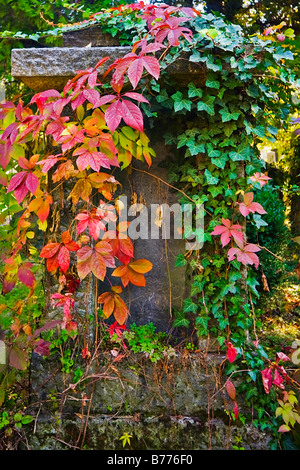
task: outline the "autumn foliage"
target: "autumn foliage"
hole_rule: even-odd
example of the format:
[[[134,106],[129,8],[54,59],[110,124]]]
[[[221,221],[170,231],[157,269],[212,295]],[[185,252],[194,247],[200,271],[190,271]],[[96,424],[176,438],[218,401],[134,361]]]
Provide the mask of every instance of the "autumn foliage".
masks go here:
[[[37,226],[43,234],[43,245],[39,252],[39,262],[44,263],[48,274],[56,279],[57,292],[51,295],[52,306],[63,309],[62,328],[75,333],[78,326],[73,315],[77,290],[81,284],[93,276],[97,282],[109,279],[110,289],[100,294],[97,300],[105,319],[113,316],[115,321],[111,330],[120,335],[125,328],[129,313],[128,307],[122,297],[123,292],[130,284],[142,287],[146,285],[148,272],[156,267],[146,258],[136,259],[132,242],[127,233],[128,226],[119,221],[122,210],[116,193],[121,186],[116,176],[117,170],[127,168],[135,157],[150,167],[155,154],[145,130],[144,110],[149,111],[150,103],[144,95],[149,81],[158,81],[161,76],[161,66],[164,56],[183,41],[189,47],[194,33],[188,26],[190,21],[201,14],[192,8],[146,5],[141,3],[130,6],[148,25],[148,33],[133,44],[131,52],[108,65],[109,56],[101,58],[95,66],[86,70],[78,70],[75,76],[67,82],[62,92],[52,89],[35,94],[27,104],[20,98],[1,104],[0,113],[1,125],[0,152],[0,183],[5,189],[5,194],[13,196],[19,210],[19,219],[9,252],[3,256],[4,267],[3,292],[9,293],[19,281],[33,290],[36,282],[32,263],[28,261],[28,240],[38,236],[31,228]],[[259,267],[259,245],[247,242],[244,223],[249,215],[266,214],[265,209],[255,200],[254,185],[263,187],[270,179],[265,173],[255,172],[249,179],[248,189],[236,193],[232,214],[213,221],[213,230],[207,234],[216,245],[220,244],[225,251],[228,264],[237,261],[246,266]],[[73,218],[64,229],[52,230],[56,204],[72,203]],[[188,96],[197,101],[197,112],[213,115],[212,104],[216,97],[212,95],[200,102],[203,90],[189,87]],[[276,363],[262,374],[266,391],[271,384],[280,385],[283,372]],[[29,335],[35,351],[43,355],[48,355],[49,345],[36,335]],[[223,124],[240,117],[240,111],[233,113],[224,106],[219,113]],[[226,357],[230,364],[236,360],[238,351],[230,340],[229,328]],[[192,100],[182,101],[180,91],[175,102],[174,110],[191,109]],[[234,416],[238,416],[235,387],[227,381],[227,391],[234,404]],[[217,168],[224,169],[219,150],[210,152]],[[205,176],[211,189],[219,179],[205,168]],[[209,79],[207,88],[219,89],[220,83]],[[230,152],[233,162],[241,158],[237,152]],[[14,324],[16,337],[21,327],[16,320]],[[204,151],[190,148],[192,156]],[[69,191],[65,198],[60,197],[63,188]],[[211,64],[217,71],[219,64]],[[222,89],[217,96],[222,99]],[[203,323],[207,318],[199,317]]]

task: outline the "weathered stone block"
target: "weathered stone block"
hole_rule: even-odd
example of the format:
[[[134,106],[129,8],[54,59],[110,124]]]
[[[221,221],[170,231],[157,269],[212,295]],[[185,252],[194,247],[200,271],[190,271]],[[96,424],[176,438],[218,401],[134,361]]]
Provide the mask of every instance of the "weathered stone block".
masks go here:
[[[32,401],[36,408],[42,402],[43,408],[36,421],[34,433],[28,433],[29,449],[67,449],[84,445],[84,449],[99,450],[120,450],[122,446],[120,439],[124,432],[132,434],[131,446],[133,450],[206,450],[210,448],[217,450],[229,448],[235,444],[234,436],[242,437],[242,444],[245,449],[267,449],[270,436],[251,425],[244,425],[238,420],[231,424],[230,433],[228,427],[228,419],[225,409],[225,401],[230,406],[230,400],[226,393],[218,391],[216,384],[217,371],[224,356],[210,354],[205,358],[201,355],[180,356],[154,364],[138,356],[130,357],[115,365],[110,361],[109,353],[99,356],[99,369],[91,368],[90,375],[90,384],[81,395],[79,385],[76,394],[70,384],[71,376],[55,373],[51,367],[51,361],[38,358],[32,373],[33,392]],[[243,406],[243,397],[238,397],[240,413],[251,412]],[[49,396],[50,390],[58,399],[55,410]],[[91,405],[88,399],[83,407],[80,395],[93,399]]]

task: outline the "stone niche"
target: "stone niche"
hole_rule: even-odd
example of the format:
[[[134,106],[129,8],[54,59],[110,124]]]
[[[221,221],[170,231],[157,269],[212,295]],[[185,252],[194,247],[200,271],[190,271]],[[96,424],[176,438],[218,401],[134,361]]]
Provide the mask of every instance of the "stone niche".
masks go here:
[[[105,67],[118,58],[131,51],[130,47],[117,45],[118,40],[102,34],[97,25],[82,30],[63,33],[63,47],[13,49],[11,56],[11,72],[13,76],[23,82],[34,91],[38,92],[53,88],[62,90],[67,81],[75,75],[76,71],[93,67],[102,57],[110,57]],[[138,287],[132,286],[124,292],[125,298],[130,308],[130,315],[128,323],[144,324],[152,321],[158,330],[169,331],[172,326],[171,314],[174,308],[180,308],[185,294],[185,267],[174,267],[177,256],[185,251],[185,241],[172,236],[173,230],[172,226],[170,239],[164,239],[162,226],[159,239],[138,239],[134,241],[135,258],[146,258],[153,263],[153,268],[146,276],[146,287]],[[154,135],[150,128],[145,130],[150,140],[150,145],[154,148],[156,155],[150,168],[138,161],[134,161],[134,166],[141,170],[147,170],[148,174],[136,171],[129,172],[125,170],[115,173],[117,179],[122,185],[122,193],[128,198],[128,208],[133,197],[137,199],[138,203],[142,202],[149,211],[149,229],[150,227],[150,210],[151,204],[167,204],[171,206],[178,201],[178,193],[162,182],[167,182],[167,169],[165,163],[169,150],[164,143],[163,138],[164,130]],[[185,60],[175,65],[171,65],[168,73],[181,84],[187,83],[202,76],[203,72],[201,67]],[[100,76],[104,71],[104,66],[100,66],[99,71]],[[102,285],[98,292],[107,287]],[[171,213],[171,223],[174,218]],[[94,301],[89,302],[94,307]],[[61,220],[63,225],[63,214]]]

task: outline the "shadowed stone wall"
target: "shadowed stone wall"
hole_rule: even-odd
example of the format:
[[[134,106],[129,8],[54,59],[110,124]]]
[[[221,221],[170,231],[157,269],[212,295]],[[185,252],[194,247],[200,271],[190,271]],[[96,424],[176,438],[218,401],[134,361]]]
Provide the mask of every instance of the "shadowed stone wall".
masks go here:
[[[63,47],[18,49],[12,50],[12,75],[37,92],[52,88],[61,90],[67,81],[75,75],[76,71],[92,67],[103,57],[111,57],[104,67],[130,51],[131,47],[117,46],[115,38],[108,38],[99,31],[97,26],[80,31],[76,31],[64,34]],[[185,291],[185,268],[175,268],[176,257],[185,250],[185,241],[172,238],[164,240],[162,227],[160,239],[139,239],[134,241],[135,258],[146,258],[153,263],[153,268],[146,276],[146,287],[131,286],[124,290],[124,299],[129,305],[130,310],[129,325],[134,322],[138,324],[153,322],[159,330],[169,331],[172,323],[171,319],[172,309],[181,307]],[[116,179],[122,183],[122,192],[128,199],[128,208],[133,196],[137,198],[137,202],[143,202],[150,210],[151,204],[167,204],[171,205],[177,202],[178,195],[166,185],[154,177],[135,171],[130,174],[126,170],[115,172]],[[165,130],[161,130],[160,135],[152,135],[151,130],[147,129],[147,134],[150,139],[150,144],[157,153],[149,170],[146,164],[134,160],[134,167],[147,171],[167,182],[167,169],[164,161],[168,154],[168,150],[164,144],[163,137]],[[197,76],[200,72],[200,68],[196,65],[185,63],[184,67],[172,65],[171,74],[179,80],[191,80],[190,74]],[[105,283],[99,283],[99,293],[108,289]],[[94,313],[94,302],[90,298],[91,312]],[[83,282],[80,290],[84,292],[87,283]],[[99,68],[99,75],[105,70],[103,66]],[[151,223],[149,210],[149,228]],[[64,222],[62,215],[61,220],[62,226]]]

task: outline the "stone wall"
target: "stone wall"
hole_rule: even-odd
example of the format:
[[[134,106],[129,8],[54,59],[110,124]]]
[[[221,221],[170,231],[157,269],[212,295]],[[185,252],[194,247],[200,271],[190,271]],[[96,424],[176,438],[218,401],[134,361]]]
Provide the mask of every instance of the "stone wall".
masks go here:
[[[266,432],[259,432],[253,425],[243,425],[239,419],[228,426],[229,419],[225,409],[232,410],[232,403],[226,392],[217,383],[219,367],[224,357],[217,354],[192,353],[164,359],[156,363],[138,355],[130,355],[119,362],[114,362],[110,353],[104,353],[99,359],[97,368],[93,365],[86,375],[85,387],[73,386],[71,376],[57,371],[56,358],[44,360],[39,357],[35,358],[31,376],[32,385],[31,410],[39,413],[34,428],[27,436],[29,448],[33,450],[40,449],[45,450],[79,448],[90,450],[122,450],[121,436],[126,432],[132,436],[131,445],[132,450],[220,450],[231,449],[236,437],[242,438],[242,446],[247,450],[267,450],[270,437]],[[243,406],[243,397],[238,397],[240,414],[252,413]]]

